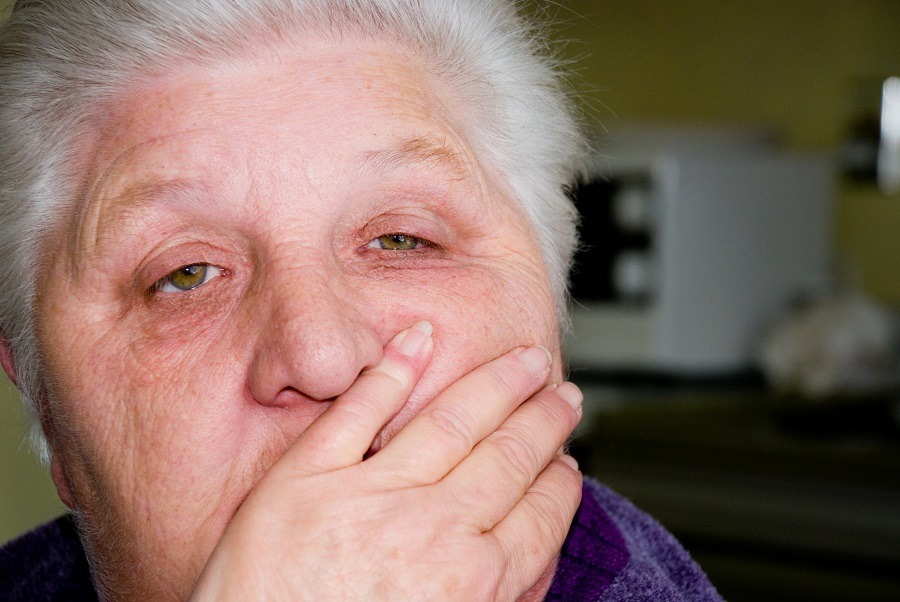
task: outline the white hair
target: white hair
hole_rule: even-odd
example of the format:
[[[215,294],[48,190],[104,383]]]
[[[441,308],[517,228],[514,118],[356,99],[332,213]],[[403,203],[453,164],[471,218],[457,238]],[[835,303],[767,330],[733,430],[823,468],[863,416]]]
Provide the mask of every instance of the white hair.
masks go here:
[[[19,387],[32,413],[42,411],[40,357],[34,330],[34,297],[42,242],[55,221],[75,200],[79,174],[71,173],[78,136],[92,132],[106,107],[130,87],[171,70],[176,65],[242,57],[268,42],[287,42],[306,32],[340,35],[348,33],[388,41],[419,57],[452,92],[476,154],[500,173],[536,230],[562,320],[565,313],[567,275],[576,242],[577,214],[565,191],[574,178],[583,145],[557,64],[537,28],[521,17],[513,0],[19,0],[0,34],[0,331],[9,343],[16,362]],[[39,427],[34,441],[45,462],[49,455]]]

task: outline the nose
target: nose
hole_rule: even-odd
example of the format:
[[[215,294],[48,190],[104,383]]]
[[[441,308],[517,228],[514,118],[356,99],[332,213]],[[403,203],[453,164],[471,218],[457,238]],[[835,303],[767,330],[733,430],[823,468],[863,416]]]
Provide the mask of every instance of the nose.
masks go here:
[[[382,344],[371,319],[342,288],[311,271],[304,273],[294,273],[266,287],[252,319],[259,334],[249,377],[250,393],[258,403],[274,406],[288,406],[304,399],[322,401],[332,399],[347,390],[365,368],[375,365],[381,358]]]

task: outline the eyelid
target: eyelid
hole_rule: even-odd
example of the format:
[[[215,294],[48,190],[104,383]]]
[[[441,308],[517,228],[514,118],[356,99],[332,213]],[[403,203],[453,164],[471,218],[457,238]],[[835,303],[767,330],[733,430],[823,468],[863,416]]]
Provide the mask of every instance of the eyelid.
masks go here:
[[[372,248],[371,243],[381,237],[393,235],[401,235],[411,237],[421,241],[429,248],[442,249],[450,242],[453,237],[452,231],[444,218],[432,210],[418,206],[403,206],[389,209],[379,213],[376,217],[370,218],[363,228],[359,231],[363,249]]]
[[[231,278],[241,273],[246,273],[255,269],[254,255],[245,238],[238,233],[220,228],[193,227],[169,236],[149,247],[144,256],[134,268],[128,268],[133,274],[127,290],[123,294],[156,295],[163,292],[157,289],[157,284],[164,281],[176,271],[192,265],[212,265],[220,271],[217,275]],[[168,296],[180,296],[169,293]]]

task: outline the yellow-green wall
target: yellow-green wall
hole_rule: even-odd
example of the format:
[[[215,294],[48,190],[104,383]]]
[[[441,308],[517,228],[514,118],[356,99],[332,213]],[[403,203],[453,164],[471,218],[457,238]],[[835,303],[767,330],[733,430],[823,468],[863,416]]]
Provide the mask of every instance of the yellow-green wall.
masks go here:
[[[0,377],[0,545],[25,530],[62,513],[66,509],[56,495],[52,482],[46,472],[31,453],[26,441],[27,428],[25,415],[13,386],[4,377]]]
[[[859,106],[860,89],[889,76],[900,76],[900,3],[896,0],[740,0],[563,0],[549,11],[564,22],[558,32],[570,41],[565,54],[578,59],[575,66],[584,103],[595,118],[606,125],[621,120],[681,121],[775,125],[790,148],[837,150],[844,138],[848,122]],[[872,186],[842,185],[838,189],[834,238],[842,265],[859,275],[866,291],[883,301],[900,307],[900,194],[887,198]]]
[[[854,97],[854,80],[900,73],[900,3],[895,0],[788,0],[694,0],[688,1],[630,0],[626,1],[564,0],[554,14],[566,21],[560,33],[571,40],[567,53],[584,56],[577,66],[600,120],[613,121],[613,112],[621,117],[675,120],[734,121],[774,124],[782,129],[788,144],[797,147],[829,148],[839,144]]]
[[[620,119],[754,123],[773,124],[781,130],[789,147],[811,149],[837,149],[855,102],[856,81],[900,74],[900,3],[896,0],[789,0],[606,1],[602,0],[563,0],[549,9],[565,22],[558,28],[561,36],[571,40],[567,53],[580,58],[574,66],[583,82],[579,85],[584,102],[600,121],[610,124]],[[900,306],[900,195],[888,199],[871,187],[843,185],[836,209],[836,243],[861,271],[866,289],[881,299]],[[21,443],[25,430],[11,386],[0,381],[0,541],[62,510],[47,477],[29,457]],[[11,4],[11,0],[0,0],[0,18]]]

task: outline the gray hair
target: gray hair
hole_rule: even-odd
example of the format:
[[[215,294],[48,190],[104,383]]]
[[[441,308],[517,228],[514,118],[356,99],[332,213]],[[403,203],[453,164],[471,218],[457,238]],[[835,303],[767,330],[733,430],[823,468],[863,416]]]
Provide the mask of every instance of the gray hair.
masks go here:
[[[567,275],[576,242],[576,212],[564,189],[573,181],[583,144],[556,60],[552,58],[545,39],[519,14],[513,0],[18,0],[10,18],[0,31],[0,328],[16,359],[19,387],[32,413],[42,411],[40,357],[34,331],[34,297],[42,242],[58,218],[74,203],[78,175],[71,171],[78,136],[93,130],[104,109],[130,87],[152,77],[165,75],[174,65],[243,57],[267,42],[284,41],[305,32],[341,35],[348,33],[390,41],[419,57],[456,95],[477,154],[501,173],[536,230],[562,320],[565,313]],[[45,462],[49,451],[38,427],[34,441]]]

